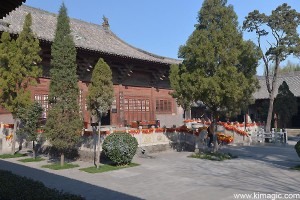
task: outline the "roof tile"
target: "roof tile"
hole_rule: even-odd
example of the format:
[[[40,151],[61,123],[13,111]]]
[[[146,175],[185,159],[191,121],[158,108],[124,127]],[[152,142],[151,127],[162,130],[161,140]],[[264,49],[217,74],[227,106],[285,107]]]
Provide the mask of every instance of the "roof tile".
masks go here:
[[[300,71],[294,71],[296,72],[292,72],[278,75],[277,78],[277,83],[275,89],[275,96],[277,95],[279,86],[281,85],[283,81],[287,81],[286,82],[288,85],[290,90],[296,97],[300,97]],[[259,84],[261,88],[256,92],[254,94],[254,98],[257,99],[267,99],[269,98],[269,94],[267,90],[265,78],[264,76],[258,76]]]
[[[112,31],[105,29],[100,25],[85,22],[80,20],[74,19],[70,19],[70,24],[76,47],[86,49],[103,53],[108,54],[148,61],[157,63],[172,64],[177,64],[181,63],[181,60],[159,56],[134,47],[128,44],[116,36]],[[3,21],[10,24],[8,28],[1,23],[0,24],[0,31],[5,31],[9,32],[13,34],[18,34],[22,29],[23,24],[25,17],[27,13],[31,13],[32,17],[32,29],[39,39],[48,41],[53,42],[56,27],[57,15],[46,11],[34,8],[28,6],[22,5],[3,19]]]

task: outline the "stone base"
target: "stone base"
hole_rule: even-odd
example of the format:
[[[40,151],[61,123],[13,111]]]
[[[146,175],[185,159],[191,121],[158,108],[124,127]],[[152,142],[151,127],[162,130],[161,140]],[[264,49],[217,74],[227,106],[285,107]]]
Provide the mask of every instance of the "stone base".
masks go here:
[[[155,153],[170,150],[171,148],[169,144],[163,144],[159,145],[155,145],[147,146],[138,147],[136,155],[141,155]],[[90,150],[79,150],[79,160],[86,161],[93,161],[94,157],[94,151]],[[101,151],[101,155],[100,160],[106,160],[108,159]]]
[[[165,151],[172,149],[171,148],[169,144],[157,144],[159,145],[143,146],[142,146],[137,149],[141,149],[140,150],[142,149],[146,151],[144,152],[151,153],[155,153]]]

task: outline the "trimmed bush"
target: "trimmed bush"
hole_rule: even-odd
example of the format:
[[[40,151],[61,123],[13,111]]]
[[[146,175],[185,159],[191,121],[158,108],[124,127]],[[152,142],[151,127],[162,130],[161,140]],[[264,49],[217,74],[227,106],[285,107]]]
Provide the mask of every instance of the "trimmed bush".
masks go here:
[[[46,188],[42,182],[32,180],[25,177],[19,176],[12,173],[4,170],[0,170],[0,199],[3,200],[60,200],[82,200],[86,199],[80,196],[75,195],[54,189]]]
[[[295,146],[295,149],[299,157],[300,157],[300,141],[298,141]]]
[[[125,165],[130,164],[136,152],[138,145],[136,138],[132,136],[128,133],[112,133],[105,138],[103,145],[103,151],[108,158],[117,165]]]

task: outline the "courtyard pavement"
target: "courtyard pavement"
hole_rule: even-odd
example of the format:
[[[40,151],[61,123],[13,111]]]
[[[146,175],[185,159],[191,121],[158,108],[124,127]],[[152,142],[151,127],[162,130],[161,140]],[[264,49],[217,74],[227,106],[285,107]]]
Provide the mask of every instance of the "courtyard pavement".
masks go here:
[[[133,161],[140,164],[140,166],[97,174],[91,174],[81,171],[77,168],[57,171],[39,167],[48,162],[46,161],[35,163],[22,163],[14,159],[10,159],[0,160],[0,169],[9,170],[16,174],[25,176],[42,182],[49,187],[84,196],[87,200],[110,199],[148,199],[152,200],[166,199],[191,200],[196,199],[223,200],[236,199],[233,194],[295,194],[299,193],[300,177],[300,171],[295,171],[290,169],[291,166],[300,165],[300,159],[297,155],[293,145],[282,145],[230,146],[222,147],[221,151],[226,152],[230,152],[239,157],[237,159],[227,160],[222,162],[188,158],[191,152],[178,152],[174,150],[167,151],[144,156],[136,156]],[[76,162],[82,167],[92,166],[92,163],[82,162]],[[259,199],[254,197],[249,199]]]

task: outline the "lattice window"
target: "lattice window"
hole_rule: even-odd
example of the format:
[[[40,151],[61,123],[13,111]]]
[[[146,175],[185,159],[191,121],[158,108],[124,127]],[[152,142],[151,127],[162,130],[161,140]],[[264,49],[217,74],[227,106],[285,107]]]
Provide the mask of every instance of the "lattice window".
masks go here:
[[[172,101],[169,99],[157,99],[156,102],[156,111],[159,112],[168,112],[168,113],[172,112]]]
[[[48,94],[35,94],[34,99],[36,101],[42,106],[43,110],[44,110],[42,114],[42,118],[47,118],[47,113],[49,108],[48,99]]]
[[[149,112],[150,110],[150,103],[149,99],[139,99],[129,98],[125,98],[124,101],[124,110],[127,111],[132,111],[145,112]]]

